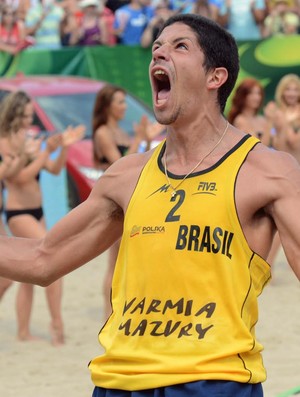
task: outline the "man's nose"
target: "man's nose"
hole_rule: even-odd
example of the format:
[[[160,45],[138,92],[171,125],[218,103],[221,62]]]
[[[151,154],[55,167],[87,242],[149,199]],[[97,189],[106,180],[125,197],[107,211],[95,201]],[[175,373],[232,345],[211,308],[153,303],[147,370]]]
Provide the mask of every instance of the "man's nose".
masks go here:
[[[167,44],[163,44],[165,45],[162,45],[153,50],[153,54],[152,56],[154,61],[161,59],[166,60],[168,60],[170,55],[170,52]]]

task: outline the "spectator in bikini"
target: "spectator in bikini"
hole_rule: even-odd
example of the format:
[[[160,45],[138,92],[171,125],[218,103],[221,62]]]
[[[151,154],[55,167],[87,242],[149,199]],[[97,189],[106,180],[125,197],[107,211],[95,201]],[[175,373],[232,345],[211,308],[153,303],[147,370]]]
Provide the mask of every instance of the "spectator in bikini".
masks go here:
[[[62,133],[54,134],[47,139],[45,150],[41,149],[42,140],[28,137],[28,132],[31,127],[33,119],[33,106],[31,98],[24,91],[17,91],[8,95],[3,101],[0,116],[0,155],[10,151],[15,152],[26,152],[26,161],[20,171],[12,176],[5,178],[5,186],[7,190],[6,211],[6,221],[11,233],[15,236],[22,237],[31,237],[42,238],[46,232],[46,228],[42,205],[42,194],[39,182],[40,172],[44,169],[53,174],[58,174],[65,164],[68,146],[82,137],[85,129],[81,126],[68,129]],[[64,343],[64,331],[61,311],[62,293],[62,278],[45,288],[46,295],[51,318],[50,331],[52,344],[56,346]],[[30,332],[30,319],[33,302],[33,285],[21,283],[18,290],[16,306],[17,312],[17,336],[20,341],[27,341],[36,339]],[[56,149],[61,149],[58,155],[54,160],[50,156]],[[30,143],[30,150],[24,150]]]
[[[157,123],[150,123],[146,117],[143,117],[140,122],[134,125],[134,136],[130,137],[128,133],[122,129],[119,123],[124,118],[127,106],[126,103],[126,93],[123,88],[111,85],[107,85],[98,92],[94,106],[92,123],[93,133],[93,156],[96,168],[106,169],[116,161],[122,157],[129,154],[138,152],[140,145],[144,140],[149,147],[152,140],[165,128]],[[104,281],[103,289],[104,293],[104,304],[105,318],[107,318],[111,312],[110,293],[113,274],[119,248],[119,241],[109,248],[108,267]]]
[[[264,90],[259,81],[253,78],[246,78],[237,87],[233,96],[231,108],[228,115],[228,121],[241,130],[255,136],[261,140],[261,142],[267,146],[271,146],[271,128],[272,126],[270,122],[262,113],[262,107],[264,99]]]
[[[275,101],[270,101],[265,108],[265,114],[269,119],[275,129],[274,146],[276,149],[288,152],[296,158],[300,164],[300,82],[300,77],[295,74],[287,74],[281,78],[276,87],[275,92]]]

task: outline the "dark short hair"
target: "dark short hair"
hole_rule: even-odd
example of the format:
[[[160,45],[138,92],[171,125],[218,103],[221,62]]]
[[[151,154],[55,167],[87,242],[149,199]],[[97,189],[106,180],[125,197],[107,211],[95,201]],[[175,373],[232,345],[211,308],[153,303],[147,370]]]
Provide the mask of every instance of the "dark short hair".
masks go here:
[[[239,57],[237,44],[233,36],[214,21],[196,14],[176,14],[165,21],[159,33],[159,36],[165,28],[175,23],[182,23],[190,27],[196,34],[200,48],[202,49],[205,58],[203,66],[206,71],[219,67],[223,67],[227,69],[228,73],[228,80],[218,89],[218,102],[223,113],[227,100],[235,85],[239,71]]]

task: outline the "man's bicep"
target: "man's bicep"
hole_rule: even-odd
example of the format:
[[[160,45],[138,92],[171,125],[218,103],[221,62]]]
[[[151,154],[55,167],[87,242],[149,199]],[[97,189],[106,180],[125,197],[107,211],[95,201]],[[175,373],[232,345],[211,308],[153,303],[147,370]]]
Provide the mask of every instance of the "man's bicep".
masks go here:
[[[122,232],[122,218],[114,216],[118,208],[107,197],[103,196],[97,200],[95,196],[91,195],[87,200],[74,209],[62,219],[48,232],[44,242],[43,250],[45,253],[45,262],[47,262],[47,257],[49,254],[49,260],[52,264],[51,271],[51,278],[56,279],[70,272],[83,265],[102,253],[120,237]]]

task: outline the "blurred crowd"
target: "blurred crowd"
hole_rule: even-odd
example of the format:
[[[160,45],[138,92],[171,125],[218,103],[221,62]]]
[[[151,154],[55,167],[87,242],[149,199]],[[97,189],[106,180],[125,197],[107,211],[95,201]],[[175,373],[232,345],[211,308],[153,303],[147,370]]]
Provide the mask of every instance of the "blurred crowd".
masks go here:
[[[15,54],[29,46],[46,49],[56,49],[65,46],[84,46],[101,45],[112,46],[117,44],[130,45],[140,45],[144,47],[150,47],[158,32],[164,20],[175,13],[196,13],[212,19],[230,31],[237,40],[257,40],[278,35],[294,35],[300,33],[300,0],[152,0],[8,0],[0,0],[0,13],[1,17],[0,34],[0,50],[11,54]]]

